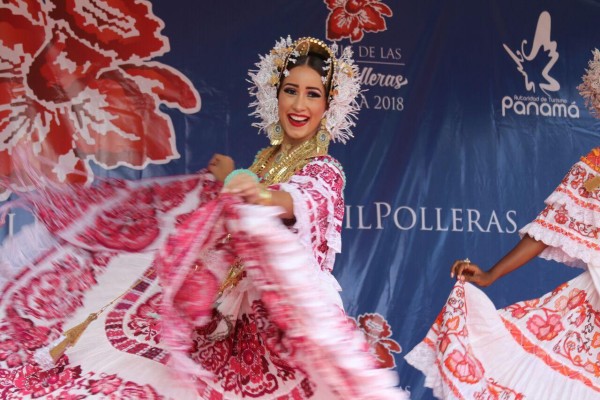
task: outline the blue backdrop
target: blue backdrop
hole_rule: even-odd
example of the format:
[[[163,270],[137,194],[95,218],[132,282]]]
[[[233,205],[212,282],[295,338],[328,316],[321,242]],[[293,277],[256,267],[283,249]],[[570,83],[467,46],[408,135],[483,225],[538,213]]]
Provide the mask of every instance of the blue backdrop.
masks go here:
[[[214,152],[230,154],[239,166],[249,166],[257,150],[267,145],[266,137],[258,135],[248,114],[247,70],[282,36],[313,36],[334,39],[341,46],[353,46],[365,90],[354,139],[347,144],[330,146],[331,153],[343,163],[347,177],[345,196],[347,205],[342,248],[334,272],[344,290],[342,294],[348,313],[353,316],[379,314],[384,317],[372,326],[374,338],[390,338],[402,345],[403,353],[392,353],[403,388],[408,386],[414,399],[431,399],[431,391],[423,388],[423,376],[404,362],[402,356],[422,339],[444,303],[452,285],[448,269],[454,260],[467,257],[487,269],[519,241],[517,230],[531,220],[543,207],[543,199],[555,188],[572,163],[600,142],[600,123],[589,115],[576,89],[594,47],[600,47],[600,0],[549,1],[414,0],[238,1],[153,0],[152,11],[165,25],[161,33],[170,39],[169,51],[155,59],[184,73],[199,92],[202,104],[200,112],[188,114],[161,105],[161,110],[171,117],[180,157],[165,164],[136,169],[121,167],[108,171],[91,162],[95,176],[141,177],[194,172],[204,167]],[[484,290],[499,307],[538,296],[579,272],[557,264],[538,260]],[[17,211],[2,230],[2,238],[29,220],[28,216]],[[356,18],[361,15],[370,17],[370,24]],[[386,330],[384,320],[391,329],[391,337]]]

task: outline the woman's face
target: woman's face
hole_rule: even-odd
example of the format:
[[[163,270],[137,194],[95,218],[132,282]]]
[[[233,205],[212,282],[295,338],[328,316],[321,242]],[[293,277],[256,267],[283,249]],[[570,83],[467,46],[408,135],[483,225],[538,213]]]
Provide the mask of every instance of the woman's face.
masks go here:
[[[302,65],[291,69],[288,76],[283,79],[282,85],[279,93],[278,100],[279,117],[280,123],[285,133],[285,140],[292,145],[296,145],[301,143],[315,135],[318,130],[321,121],[326,109],[326,98],[325,89],[320,76],[316,71],[306,65]]]

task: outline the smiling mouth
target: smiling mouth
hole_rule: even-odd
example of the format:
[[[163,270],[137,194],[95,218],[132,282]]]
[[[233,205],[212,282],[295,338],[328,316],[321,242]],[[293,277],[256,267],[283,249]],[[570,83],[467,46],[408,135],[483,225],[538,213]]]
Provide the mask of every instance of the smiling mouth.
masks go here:
[[[288,120],[292,126],[297,127],[301,127],[307,124],[309,120],[309,117],[292,114],[288,114]]]

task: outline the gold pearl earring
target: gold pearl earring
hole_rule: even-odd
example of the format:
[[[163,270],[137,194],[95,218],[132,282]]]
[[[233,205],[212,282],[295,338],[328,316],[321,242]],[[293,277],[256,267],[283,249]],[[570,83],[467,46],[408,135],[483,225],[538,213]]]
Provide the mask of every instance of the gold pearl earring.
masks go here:
[[[278,121],[277,123],[273,124],[269,130],[269,136],[271,145],[278,145],[282,143],[284,135],[283,130],[283,129]]]
[[[316,135],[317,148],[317,152],[319,155],[323,155],[327,154],[331,136],[326,127],[326,120],[324,117],[321,121],[321,125]]]

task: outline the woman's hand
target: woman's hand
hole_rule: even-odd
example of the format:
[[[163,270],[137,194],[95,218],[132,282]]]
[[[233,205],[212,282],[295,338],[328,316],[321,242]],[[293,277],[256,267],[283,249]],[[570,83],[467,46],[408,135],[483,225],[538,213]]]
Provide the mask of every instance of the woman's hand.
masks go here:
[[[463,282],[469,282],[484,287],[491,285],[496,280],[492,273],[481,270],[478,265],[472,263],[467,259],[465,260],[459,260],[455,261],[451,268],[450,276],[454,277]]]
[[[245,203],[254,204],[265,204],[264,198],[265,198],[264,193],[266,190],[261,184],[257,182],[255,178],[248,174],[242,173],[234,176],[223,189],[221,193],[229,193],[241,196]]]
[[[227,182],[221,193],[229,193],[240,196],[246,203],[259,205],[272,206],[278,206],[282,212],[278,215],[283,219],[289,219],[294,218],[294,208],[292,196],[288,193],[284,191],[269,190],[262,184],[257,181],[255,176],[245,173],[238,173],[234,175]]]
[[[533,258],[539,255],[547,246],[544,242],[536,240],[528,235],[525,235],[516,246],[499,261],[487,272],[482,271],[476,264],[471,263],[468,259],[455,261],[451,268],[451,277],[455,277],[464,282],[471,282],[481,286],[489,286],[501,277],[519,268]]]
[[[208,169],[215,177],[218,181],[223,182],[228,175],[235,169],[235,164],[232,158],[221,154],[214,154],[210,161],[208,165]]]

